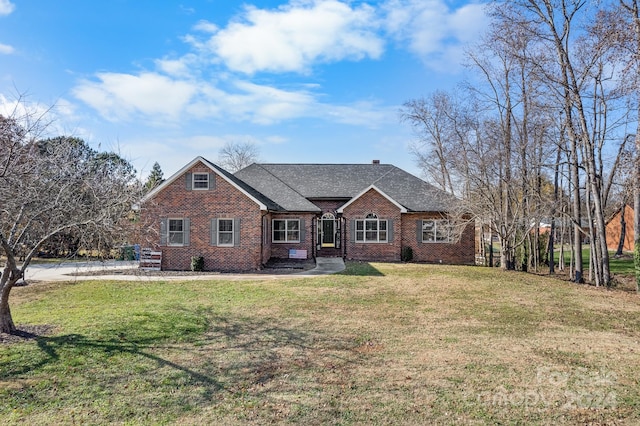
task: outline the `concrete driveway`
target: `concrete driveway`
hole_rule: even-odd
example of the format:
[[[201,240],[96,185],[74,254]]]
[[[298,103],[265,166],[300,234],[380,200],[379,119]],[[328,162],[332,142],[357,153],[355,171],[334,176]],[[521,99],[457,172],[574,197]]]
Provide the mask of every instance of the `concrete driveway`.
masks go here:
[[[58,281],[101,280],[148,281],[173,281],[221,279],[228,280],[266,280],[299,278],[326,275],[336,273],[345,269],[345,264],[341,258],[316,258],[316,268],[310,270],[288,274],[255,274],[250,273],[244,274],[208,273],[189,275],[171,275],[169,271],[164,275],[138,275],[124,274],[123,271],[138,268],[138,261],[116,261],[68,262],[37,264],[33,264],[28,267],[25,274],[25,280],[48,281]]]

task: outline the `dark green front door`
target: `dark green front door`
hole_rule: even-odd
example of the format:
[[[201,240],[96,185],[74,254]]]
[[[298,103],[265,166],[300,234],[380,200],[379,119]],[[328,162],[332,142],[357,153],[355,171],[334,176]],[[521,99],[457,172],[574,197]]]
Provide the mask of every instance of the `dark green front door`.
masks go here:
[[[322,247],[335,247],[335,219],[322,219]]]

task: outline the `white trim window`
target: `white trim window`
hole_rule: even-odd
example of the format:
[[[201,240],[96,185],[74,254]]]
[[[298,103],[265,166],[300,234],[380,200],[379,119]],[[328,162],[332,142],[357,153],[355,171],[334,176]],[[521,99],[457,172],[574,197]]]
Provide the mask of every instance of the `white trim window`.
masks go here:
[[[193,190],[208,190],[209,188],[209,173],[193,173],[192,176],[192,186]]]
[[[446,242],[451,242],[452,240],[451,223],[447,220],[439,220],[432,219],[428,220],[422,220],[422,242],[428,243],[431,242],[439,242],[437,243]]]
[[[168,219],[168,223],[167,246],[185,246],[185,230],[184,219],[172,219]]]
[[[356,242],[367,243],[374,243],[387,242],[388,238],[388,224],[387,220],[379,219],[377,215],[373,213],[369,213],[365,219],[355,219],[355,238]]]
[[[226,218],[217,218],[217,245],[224,247],[234,247],[234,220]]]
[[[292,243],[300,243],[300,219],[273,219],[272,224],[272,241],[275,243],[283,243],[287,242]]]

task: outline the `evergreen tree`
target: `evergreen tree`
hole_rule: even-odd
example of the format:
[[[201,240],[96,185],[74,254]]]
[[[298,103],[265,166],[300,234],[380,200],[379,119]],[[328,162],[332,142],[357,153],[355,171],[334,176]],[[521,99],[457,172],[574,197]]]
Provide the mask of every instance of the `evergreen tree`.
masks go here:
[[[155,162],[145,184],[145,190],[150,191],[159,185],[164,181],[163,177],[163,173],[161,167],[158,162]]]

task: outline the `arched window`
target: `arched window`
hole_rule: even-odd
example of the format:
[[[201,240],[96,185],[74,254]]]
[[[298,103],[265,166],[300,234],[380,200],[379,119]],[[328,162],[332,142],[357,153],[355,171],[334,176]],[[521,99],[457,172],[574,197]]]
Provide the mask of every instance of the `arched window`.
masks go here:
[[[387,229],[388,231],[388,224],[387,220],[382,220],[378,218],[377,214],[373,213],[368,213],[364,219],[355,220],[355,236],[356,242],[370,243],[387,242],[388,236]]]
[[[335,216],[331,213],[327,212],[328,213],[323,214],[322,219],[325,220],[335,220]]]

